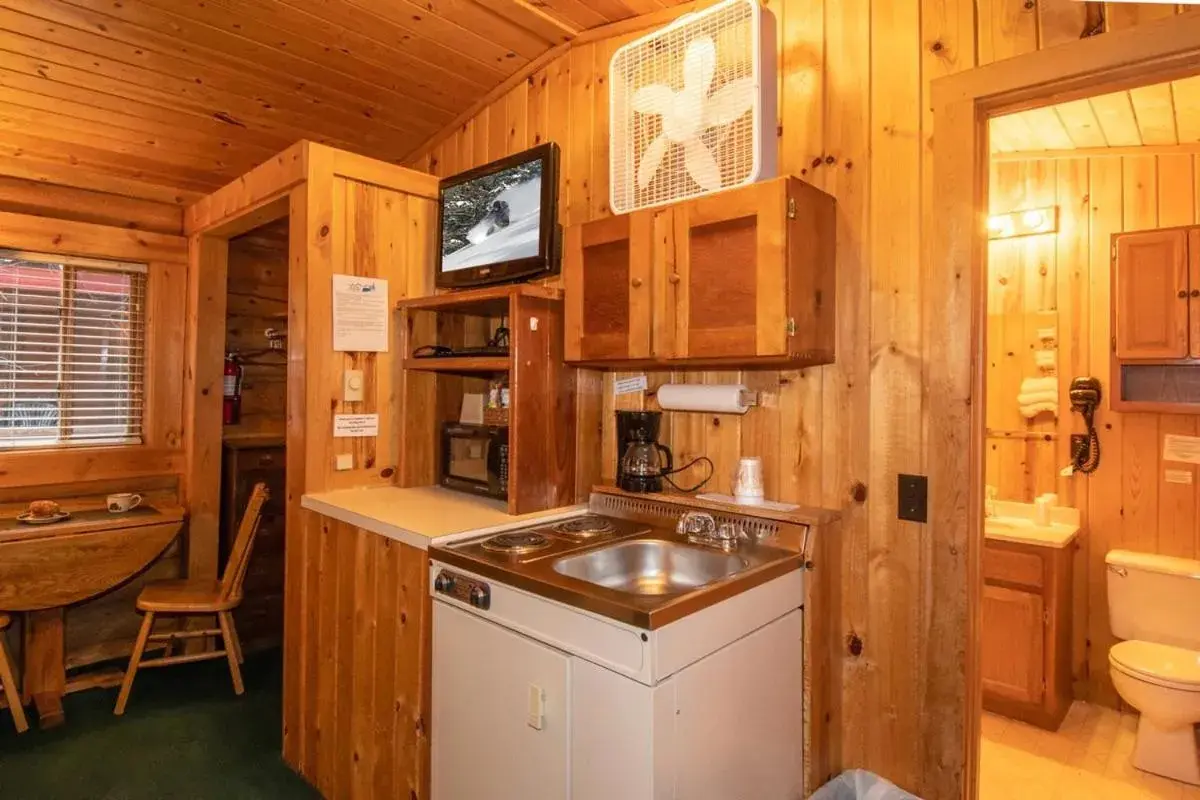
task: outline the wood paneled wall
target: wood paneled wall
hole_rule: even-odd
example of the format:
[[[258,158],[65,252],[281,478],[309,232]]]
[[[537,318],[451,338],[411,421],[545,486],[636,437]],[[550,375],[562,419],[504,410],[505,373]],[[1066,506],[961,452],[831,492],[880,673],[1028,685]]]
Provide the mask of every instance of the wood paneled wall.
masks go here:
[[[1070,413],[1067,389],[1071,378],[1088,374],[1099,378],[1109,399],[1115,391],[1110,361],[1110,245],[1112,233],[1200,223],[1200,166],[1190,154],[1020,161],[993,164],[989,200],[993,213],[1045,205],[1060,206],[1059,233],[990,243],[989,251],[988,304],[987,482],[999,488],[1001,498],[1028,501],[1042,492],[1058,492],[1061,503],[1081,509],[1086,523],[1075,571],[1073,666],[1077,695],[1114,705],[1117,699],[1110,682],[1107,655],[1114,641],[1109,630],[1104,557],[1108,550],[1119,548],[1200,559],[1200,534],[1197,529],[1200,477],[1191,465],[1161,462],[1164,434],[1196,435],[1200,418],[1194,415],[1113,412],[1105,401],[1097,416],[1102,458],[1099,469],[1090,476],[1059,477],[1058,470],[1069,461],[1069,434],[1084,432],[1080,417]],[[1034,374],[1033,352],[1042,347],[1036,329],[1057,327],[1060,407],[1057,420],[1046,413],[1027,421],[1018,414],[1015,398],[1022,378]],[[1165,481],[1167,468],[1192,473],[1191,484]]]
[[[843,657],[844,763],[874,770],[925,797],[956,797],[961,789],[964,738],[946,704],[963,703],[963,664],[929,656],[930,626],[931,546],[920,525],[896,520],[896,472],[922,473],[931,456],[925,425],[938,400],[928,395],[929,330],[938,320],[922,318],[922,247],[929,230],[933,191],[930,83],[938,77],[1158,16],[1158,6],[1015,0],[872,2],[860,0],[766,0],[779,21],[780,166],[838,198],[838,355],[837,364],[809,371],[651,373],[651,386],[674,380],[721,383],[738,380],[767,393],[767,403],[741,419],[676,413],[667,422],[678,460],[706,454],[717,464],[712,488],[725,490],[738,455],[763,456],[769,496],[843,509],[843,605],[838,612],[843,633],[863,639],[862,655]],[[624,37],[574,46],[414,157],[411,163],[443,176],[550,139],[562,145],[561,221],[568,225],[607,215],[607,62]],[[639,395],[612,396],[612,375],[583,374],[580,379],[601,391],[589,425],[581,418],[580,474],[594,467],[610,475],[615,460],[611,410],[653,404]],[[865,484],[867,502],[852,502],[851,487]]]
[[[287,332],[288,258],[288,221],[285,219],[231,240],[229,244],[226,316],[226,350],[245,354],[241,421],[235,426],[226,426],[226,432],[276,432],[282,434],[286,426],[287,363],[285,350],[268,352],[267,329]]]

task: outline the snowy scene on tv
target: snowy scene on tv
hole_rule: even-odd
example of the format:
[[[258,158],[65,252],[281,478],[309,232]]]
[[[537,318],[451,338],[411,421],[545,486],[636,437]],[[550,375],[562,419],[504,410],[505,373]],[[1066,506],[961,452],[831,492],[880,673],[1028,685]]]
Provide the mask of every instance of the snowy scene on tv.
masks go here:
[[[444,271],[508,262],[538,256],[540,236],[542,161],[538,159],[446,189],[444,194],[442,243]]]

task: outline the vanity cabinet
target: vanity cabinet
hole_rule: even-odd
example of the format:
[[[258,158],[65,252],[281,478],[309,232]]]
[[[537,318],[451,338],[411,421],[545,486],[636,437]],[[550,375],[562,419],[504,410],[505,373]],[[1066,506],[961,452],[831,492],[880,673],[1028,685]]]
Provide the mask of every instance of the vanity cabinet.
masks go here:
[[[608,367],[668,365],[711,366],[742,364],[801,366],[833,362],[835,335],[835,208],[833,198],[795,178],[784,177],[660,208],[571,226],[565,234],[564,279],[566,294],[566,359],[574,362]]]
[[[1070,633],[1071,561],[1075,546],[1057,547],[990,540],[985,543],[983,558],[982,650],[981,659],[984,709],[1052,730],[1057,729],[1071,704]]]

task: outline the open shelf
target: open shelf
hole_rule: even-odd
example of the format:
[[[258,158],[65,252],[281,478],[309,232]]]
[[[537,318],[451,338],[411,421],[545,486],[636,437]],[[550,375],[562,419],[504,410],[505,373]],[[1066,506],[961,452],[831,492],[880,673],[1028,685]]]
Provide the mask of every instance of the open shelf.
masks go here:
[[[491,357],[453,357],[431,358],[408,358],[403,360],[403,368],[418,371],[467,374],[505,372],[511,368],[511,358],[504,356],[495,356]]]

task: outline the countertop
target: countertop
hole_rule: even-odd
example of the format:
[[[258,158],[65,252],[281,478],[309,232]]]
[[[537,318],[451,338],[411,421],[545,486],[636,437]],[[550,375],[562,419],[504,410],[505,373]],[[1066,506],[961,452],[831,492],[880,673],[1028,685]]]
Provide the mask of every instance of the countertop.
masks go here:
[[[1035,522],[1035,512],[1032,504],[1003,501],[994,501],[994,514],[984,518],[985,539],[1056,548],[1065,548],[1075,540],[1080,530],[1080,515],[1077,509],[1061,506],[1051,508],[1049,524],[1042,525]]]
[[[432,486],[412,488],[384,487],[349,489],[303,495],[301,503],[304,508],[424,550],[435,540],[448,541],[458,538],[572,516],[586,509],[586,503],[519,516],[508,515],[506,503]]]

